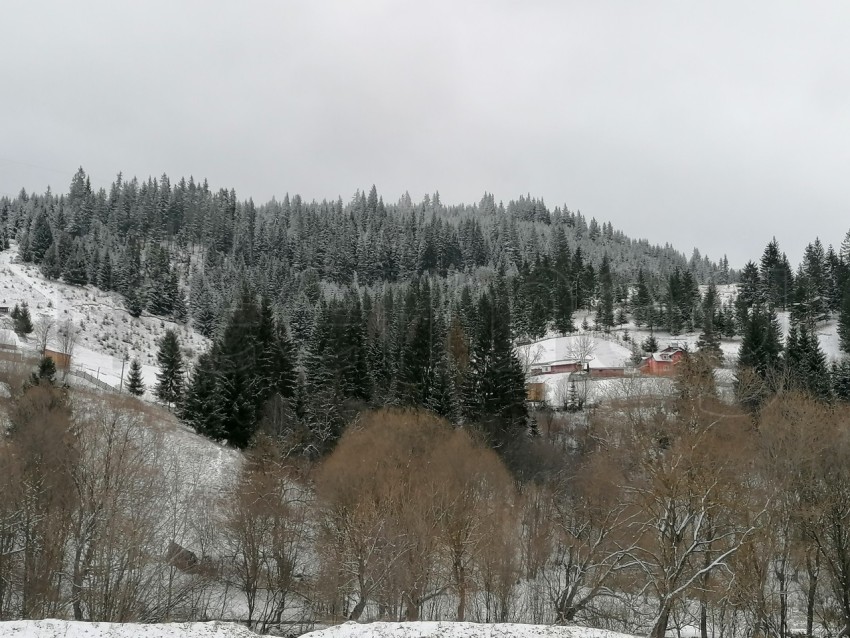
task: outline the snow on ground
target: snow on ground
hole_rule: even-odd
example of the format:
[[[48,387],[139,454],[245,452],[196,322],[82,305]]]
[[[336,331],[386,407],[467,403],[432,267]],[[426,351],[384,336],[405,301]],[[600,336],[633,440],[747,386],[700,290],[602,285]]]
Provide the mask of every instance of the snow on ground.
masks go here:
[[[582,334],[552,337],[531,344],[520,346],[519,351],[522,358],[531,366],[538,364],[545,364],[562,361],[586,360],[591,369],[622,367],[628,364],[631,354],[630,349],[616,341],[584,333]]]
[[[219,622],[193,623],[144,624],[122,623],[94,623],[54,620],[36,620],[0,622],[0,636],[7,638],[255,638],[256,634],[239,624]]]
[[[121,295],[113,292],[104,292],[93,286],[74,286],[45,279],[36,266],[19,262],[16,244],[12,243],[10,249],[0,252],[0,304],[10,307],[27,301],[34,325],[43,316],[50,318],[58,326],[70,319],[76,328],[78,335],[72,358],[73,366],[116,388],[121,384],[122,372],[125,382],[129,364],[122,359],[138,358],[141,364],[148,398],[152,398],[150,391],[156,383],[158,341],[169,327],[176,330],[187,359],[191,360],[208,348],[209,342],[203,336],[184,326],[148,315],[133,319],[125,309]],[[26,352],[37,353],[33,333],[20,346]],[[48,348],[60,349],[55,337]]]
[[[596,404],[641,396],[665,396],[669,394],[673,383],[673,379],[662,377],[636,375],[619,378],[589,378],[582,376],[575,376],[578,398],[587,404]],[[529,378],[529,383],[544,383],[546,387],[546,402],[551,406],[562,406],[566,403],[570,390],[570,379],[571,373],[558,373],[535,376]]]
[[[626,634],[597,629],[573,626],[568,627],[558,626],[511,624],[483,624],[464,622],[413,622],[401,623],[379,622],[364,624],[349,622],[334,627],[305,634],[303,638],[541,638],[626,638]]]

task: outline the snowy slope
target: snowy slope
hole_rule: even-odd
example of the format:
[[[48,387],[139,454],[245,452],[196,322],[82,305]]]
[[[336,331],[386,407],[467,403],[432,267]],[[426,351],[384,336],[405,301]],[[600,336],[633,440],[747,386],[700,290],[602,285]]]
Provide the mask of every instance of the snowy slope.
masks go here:
[[[91,623],[55,620],[32,620],[0,622],[0,636],[7,638],[225,638],[255,638],[255,634],[243,626],[231,623],[216,622],[200,623],[141,624]]]
[[[49,317],[57,327],[70,318],[79,334],[73,353],[73,365],[116,388],[121,384],[123,357],[138,358],[142,366],[145,385],[150,390],[156,383],[156,355],[159,340],[167,329],[176,329],[186,358],[192,360],[209,346],[208,340],[192,330],[178,324],[148,315],[133,319],[126,310],[121,295],[113,292],[104,292],[93,286],[74,286],[46,279],[35,266],[19,262],[16,244],[12,243],[10,249],[0,252],[0,305],[11,306],[27,301],[34,324],[43,316]],[[23,350],[35,353],[34,334],[20,344]],[[58,344],[54,338],[48,347],[58,349]],[[123,373],[126,377],[128,365],[123,364]]]
[[[508,624],[481,624],[465,622],[419,622],[399,623],[379,622],[368,624],[349,622],[338,626],[305,634],[303,638],[534,638],[626,638],[626,634],[597,629],[578,627],[565,627],[538,625]]]

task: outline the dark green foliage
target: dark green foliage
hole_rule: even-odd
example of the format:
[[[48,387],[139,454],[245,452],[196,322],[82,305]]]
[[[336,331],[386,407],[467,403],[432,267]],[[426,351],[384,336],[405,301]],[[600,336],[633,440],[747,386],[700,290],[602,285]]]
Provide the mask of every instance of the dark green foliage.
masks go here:
[[[31,380],[33,384],[38,384],[42,382],[53,384],[55,381],[56,369],[55,361],[50,357],[44,356],[40,359],[37,372],[33,373]]]
[[[850,285],[846,285],[839,313],[838,322],[838,332],[840,340],[840,346],[842,351],[846,354],[850,354]]]
[[[826,358],[818,342],[817,335],[804,324],[791,323],[786,341],[784,360],[785,364],[785,376],[789,385],[793,388],[805,392],[818,399],[827,400],[832,396],[832,382],[827,365]]]
[[[216,440],[224,439],[226,435],[223,425],[223,408],[219,388],[217,374],[213,367],[214,363],[217,358],[216,347],[214,346],[210,351],[201,355],[193,369],[182,408],[181,418],[191,426],[199,433]]]
[[[62,273],[62,266],[59,259],[56,243],[52,243],[46,251],[40,263],[40,269],[43,275],[50,279],[58,279]]]
[[[739,327],[739,332],[743,333],[744,326],[749,321],[749,314],[754,305],[763,303],[764,299],[764,287],[761,280],[758,268],[754,262],[750,261],[745,266],[742,272],[735,304],[736,320]]]
[[[145,388],[142,377],[142,371],[140,362],[134,358],[130,364],[126,386],[129,393],[135,396],[141,396],[144,394]]]
[[[129,290],[125,296],[127,310],[132,317],[136,318],[140,317],[144,308],[144,302],[140,291],[134,288]]]
[[[759,281],[762,287],[760,295],[764,300],[775,308],[781,310],[785,310],[790,306],[794,291],[793,272],[785,254],[780,252],[778,243],[775,236],[765,249],[759,264]]]
[[[644,271],[640,268],[638,275],[636,298],[634,304],[634,321],[637,326],[647,325],[651,328],[654,327],[656,321],[654,304],[646,278]]]
[[[33,326],[28,306],[26,302],[22,302],[20,306],[16,305],[11,312],[11,317],[14,323],[14,330],[19,336],[23,337],[33,332]]]
[[[642,345],[642,350],[650,354],[658,351],[659,347],[657,340],[652,332],[643,342]]]
[[[469,369],[464,390],[463,414],[467,420],[482,424],[486,433],[496,445],[504,444],[525,431],[527,412],[525,401],[525,378],[510,339],[509,316],[505,300],[492,289],[481,296],[478,307],[480,328],[474,340],[470,354]]]
[[[294,351],[283,327],[274,318],[270,304],[265,298],[258,304],[248,287],[242,289],[239,303],[232,315],[220,339],[216,341],[212,349],[202,357],[193,372],[181,416],[199,432],[216,439],[223,438],[237,447],[245,447],[252,439],[266,404],[275,395],[290,402],[295,393]]]
[[[84,285],[88,283],[88,256],[82,244],[77,240],[74,244],[72,252],[65,266],[63,277],[66,283],[74,285]]]
[[[610,265],[610,261],[606,252],[603,258],[600,268],[599,277],[599,283],[600,291],[597,310],[596,322],[606,333],[610,331],[613,326],[615,321],[613,304],[613,283]]]
[[[792,315],[798,322],[803,323],[811,330],[815,329],[817,322],[822,321],[828,318],[830,309],[830,301],[833,295],[826,254],[820,240],[816,238],[815,242],[808,244],[804,252],[803,261],[799,268],[795,281],[795,297]]]
[[[753,307],[748,316],[744,327],[743,338],[738,355],[736,379],[736,388],[740,402],[751,408],[757,407],[763,399],[777,388],[782,370],[782,354],[781,331],[775,313],[763,305],[759,304]],[[755,388],[751,381],[759,381],[759,387]],[[755,376],[750,378],[750,372]]]
[[[833,362],[830,369],[830,374],[832,393],[836,400],[844,402],[850,402],[850,359],[844,357],[841,361]]]
[[[668,277],[667,291],[665,301],[665,316],[667,329],[673,335],[679,334],[683,331],[692,331],[697,318],[696,314],[699,308],[699,295],[697,283],[690,271],[681,272],[677,269]]]
[[[183,360],[176,331],[167,330],[161,340],[157,356],[157,362],[159,369],[155,391],[156,396],[167,405],[171,406],[179,404],[183,391],[184,373]]]
[[[35,217],[30,228],[28,246],[28,254],[31,259],[37,263],[40,263],[48,249],[54,242],[53,235],[48,220],[46,212],[40,212]]]
[[[696,346],[700,353],[714,366],[720,366],[723,361],[723,353],[721,347],[720,336],[714,329],[713,324],[708,324],[699,337]]]

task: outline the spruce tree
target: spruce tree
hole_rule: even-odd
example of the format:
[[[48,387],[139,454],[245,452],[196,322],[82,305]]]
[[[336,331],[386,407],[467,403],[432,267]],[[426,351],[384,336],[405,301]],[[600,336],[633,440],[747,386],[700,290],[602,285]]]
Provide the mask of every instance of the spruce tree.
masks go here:
[[[721,348],[720,335],[715,331],[712,323],[708,323],[699,337],[696,346],[698,350],[710,363],[716,367],[721,365],[723,361],[723,353]]]
[[[178,338],[175,331],[168,329],[161,340],[157,356],[157,361],[159,369],[155,391],[156,396],[169,407],[179,404],[183,391],[184,372],[183,361]]]
[[[838,317],[838,331],[840,342],[840,348],[846,354],[850,354],[850,284],[845,289]]]
[[[609,260],[607,252],[603,257],[600,269],[599,276],[600,292],[598,303],[596,322],[607,334],[614,325],[613,294],[613,284]]]
[[[797,325],[792,322],[786,342],[785,355],[786,376],[793,387],[805,392],[818,399],[827,400],[831,397],[831,381],[825,355],[820,347],[816,333],[809,329],[805,323]]]
[[[844,402],[850,402],[850,359],[845,357],[840,361],[834,361],[831,366],[830,373],[831,383],[833,396],[838,400]]]
[[[654,306],[645,274],[642,268],[638,272],[638,276],[636,297],[634,307],[634,321],[637,326],[648,325],[650,329],[654,327],[655,320],[654,313]]]
[[[185,421],[199,433],[214,440],[220,440],[226,438],[226,434],[223,424],[223,412],[222,399],[219,389],[218,376],[215,368],[217,357],[217,346],[213,345],[210,351],[202,354],[193,369],[182,407],[181,418]]]
[[[504,298],[496,295],[492,287],[490,291],[483,294],[479,301],[478,312],[480,319],[480,327],[473,344],[464,394],[463,412],[467,420],[481,424],[495,446],[502,445],[515,438],[524,431],[527,415],[524,374],[510,339],[509,314]]]
[[[14,322],[14,330],[19,336],[23,337],[33,332],[33,326],[27,302],[22,302],[20,306],[16,306],[17,312],[13,309],[12,315]]]
[[[55,361],[50,357],[44,356],[40,359],[37,372],[32,374],[32,380],[34,384],[38,384],[43,381],[52,384],[55,382],[56,368]]]
[[[66,283],[73,285],[86,285],[88,282],[88,260],[86,252],[79,240],[76,240],[73,250],[66,264],[63,277]]]
[[[244,447],[248,445],[255,431],[258,419],[258,406],[261,400],[262,388],[257,374],[258,366],[258,355],[257,332],[260,317],[259,310],[251,292],[247,287],[243,287],[240,300],[225,329],[219,344],[215,365],[218,375],[218,383],[222,401],[222,416],[224,435],[230,443],[238,447]]]
[[[34,219],[29,235],[28,251],[32,259],[35,263],[40,263],[48,249],[54,242],[53,237],[46,213],[40,212]]]
[[[753,307],[747,318],[738,355],[736,378],[736,391],[741,402],[751,408],[757,407],[767,394],[773,391],[777,386],[782,365],[782,354],[781,331],[774,312],[760,304]],[[744,387],[742,383],[748,373],[745,371],[751,371],[761,383],[761,387],[756,389]]]
[[[127,391],[134,396],[141,396],[144,394],[145,388],[142,377],[142,372],[141,365],[138,359],[135,358],[131,361],[127,381]]]
[[[62,267],[59,259],[57,246],[55,243],[51,243],[47,250],[46,250],[40,263],[40,269],[43,275],[49,279],[58,279],[62,273]]]

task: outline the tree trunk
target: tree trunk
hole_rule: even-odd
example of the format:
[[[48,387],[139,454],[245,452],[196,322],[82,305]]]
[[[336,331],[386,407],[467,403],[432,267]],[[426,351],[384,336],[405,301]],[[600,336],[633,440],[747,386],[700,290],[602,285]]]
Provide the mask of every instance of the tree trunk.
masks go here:
[[[457,615],[457,620],[461,622],[465,620],[466,594],[465,569],[462,565],[455,564],[455,568],[457,587],[458,600]]]
[[[670,612],[670,602],[664,603],[656,621],[649,635],[649,638],[665,638]]]
[[[349,615],[348,619],[356,621],[360,618],[367,604],[367,600],[365,597],[361,597]]]
[[[807,555],[807,569],[809,580],[807,591],[806,610],[806,634],[809,638],[813,636],[814,611],[815,610],[817,586],[819,573],[819,554],[816,550],[814,557]]]
[[[406,600],[405,607],[405,621],[411,622],[419,620],[420,612],[420,603],[411,596],[405,596]]]

